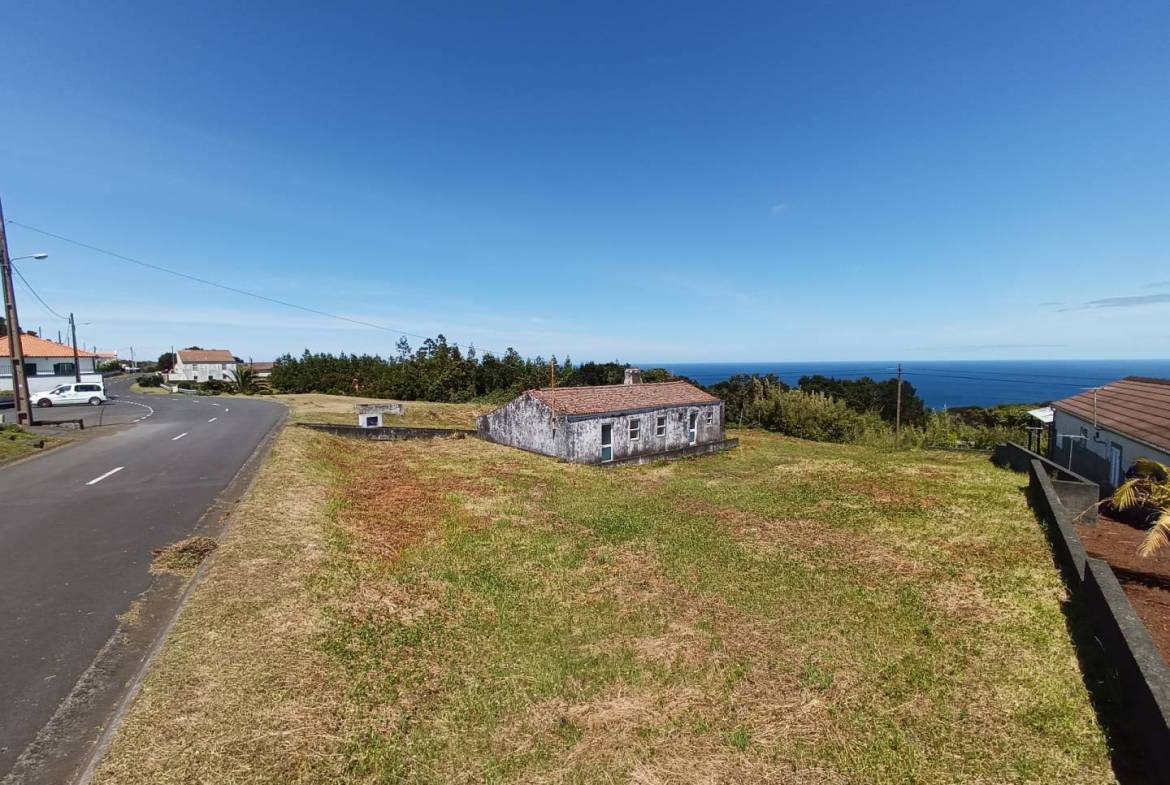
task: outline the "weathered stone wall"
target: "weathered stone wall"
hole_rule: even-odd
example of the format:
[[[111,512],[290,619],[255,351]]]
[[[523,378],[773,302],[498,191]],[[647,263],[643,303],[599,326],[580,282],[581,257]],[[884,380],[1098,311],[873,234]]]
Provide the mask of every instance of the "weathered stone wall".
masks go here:
[[[597,463],[601,461],[601,434],[603,425],[612,424],[613,460],[620,461],[633,457],[677,450],[691,446],[688,434],[688,414],[697,413],[696,445],[724,441],[723,403],[685,406],[601,416],[557,417],[554,424],[548,407],[531,395],[525,394],[494,411],[480,417],[477,422],[477,435],[487,440],[579,463]],[[640,422],[637,438],[630,439],[630,423],[636,419]],[[656,424],[659,417],[665,417],[665,435],[657,435]]]
[[[525,393],[502,407],[477,418],[477,434],[483,439],[546,455],[566,457],[568,450],[568,430],[562,417],[553,422],[550,409],[530,394]]]
[[[601,461],[601,440],[602,424],[613,425],[613,461],[621,461],[631,457],[677,450],[690,446],[686,419],[691,411],[698,414],[696,445],[724,440],[722,403],[693,406],[685,406],[607,416],[574,418],[569,421],[570,439],[570,452],[564,456],[568,460],[581,463],[597,463]],[[662,437],[656,434],[656,423],[659,416],[666,417],[666,432]],[[636,418],[640,421],[638,439],[630,439],[630,422]],[[709,426],[706,420],[709,412],[712,421]]]

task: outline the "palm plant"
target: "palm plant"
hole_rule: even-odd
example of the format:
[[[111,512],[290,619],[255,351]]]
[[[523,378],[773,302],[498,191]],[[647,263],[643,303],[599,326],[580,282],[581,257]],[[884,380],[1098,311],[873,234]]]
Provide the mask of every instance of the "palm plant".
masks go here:
[[[1142,557],[1150,557],[1170,544],[1170,467],[1149,459],[1138,459],[1135,465],[1135,476],[1121,484],[1114,492],[1111,500],[1114,507],[1120,510],[1141,508],[1157,510],[1157,518],[1147,533],[1138,551]]]
[[[250,393],[255,391],[256,385],[256,378],[253,369],[247,366],[241,365],[231,372],[232,382],[238,393]]]

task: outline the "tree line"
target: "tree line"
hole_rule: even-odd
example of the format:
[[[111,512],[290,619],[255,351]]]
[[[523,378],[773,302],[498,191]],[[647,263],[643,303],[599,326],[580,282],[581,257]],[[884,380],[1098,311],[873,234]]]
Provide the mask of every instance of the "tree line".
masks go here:
[[[570,358],[525,358],[510,347],[501,357],[491,353],[480,354],[471,346],[465,351],[439,335],[413,349],[406,338],[399,339],[394,356],[318,353],[305,350],[298,358],[286,353],[275,361],[270,380],[272,387],[283,392],[302,393],[313,392],[385,398],[447,402],[464,402],[479,398],[505,399],[527,389],[549,386],[554,379],[557,386],[620,384],[629,365],[616,362],[573,364]],[[664,369],[650,369],[643,374],[644,381],[661,381],[670,377]]]

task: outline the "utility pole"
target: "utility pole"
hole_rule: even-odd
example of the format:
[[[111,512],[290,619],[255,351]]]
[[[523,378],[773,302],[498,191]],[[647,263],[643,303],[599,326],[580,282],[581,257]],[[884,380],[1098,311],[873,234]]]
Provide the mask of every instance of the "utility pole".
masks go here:
[[[33,423],[27,379],[25,371],[23,350],[12,276],[12,264],[8,249],[2,205],[0,203],[0,277],[2,284],[5,313],[10,349],[9,355],[11,359],[14,406],[17,415],[18,423]]]
[[[72,311],[69,315],[69,320],[72,336],[72,342],[74,365],[76,382],[81,382],[79,358],[77,343],[76,328],[74,317]]]
[[[902,395],[902,378],[903,372],[902,365],[900,362],[897,367],[897,381],[896,404],[896,419],[895,446],[900,448],[901,407]]]

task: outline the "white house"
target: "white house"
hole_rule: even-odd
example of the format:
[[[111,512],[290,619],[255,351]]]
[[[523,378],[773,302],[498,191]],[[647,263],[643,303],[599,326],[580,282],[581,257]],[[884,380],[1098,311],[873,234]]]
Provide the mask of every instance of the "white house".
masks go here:
[[[1128,377],[1053,403],[1052,437],[1050,441],[1052,459],[1078,473],[1109,488],[1117,487],[1123,480],[1126,472],[1140,458],[1148,458],[1170,465],[1170,380],[1139,377]]]
[[[176,351],[175,364],[172,370],[167,376],[168,381],[174,382],[179,381],[204,382],[211,380],[224,381],[231,381],[237,366],[235,359],[231,351],[224,349],[184,349]]]
[[[96,372],[95,363],[98,357],[95,353],[82,350],[77,351],[79,368],[75,368],[73,348],[64,344],[23,333],[21,337],[21,345],[24,356],[24,365],[30,394],[47,391],[59,384],[77,381],[76,373],[79,369],[81,382],[102,383],[102,375]],[[13,371],[9,337],[0,337],[0,397],[10,398],[13,388]]]

